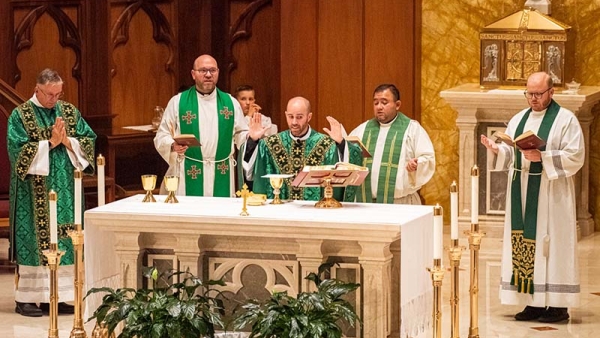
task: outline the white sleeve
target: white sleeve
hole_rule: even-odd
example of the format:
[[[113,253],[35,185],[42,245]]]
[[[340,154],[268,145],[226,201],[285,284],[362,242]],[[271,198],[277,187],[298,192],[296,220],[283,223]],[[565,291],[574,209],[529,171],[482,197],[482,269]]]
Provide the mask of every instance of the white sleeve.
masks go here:
[[[74,167],[79,169],[82,171],[89,166],[89,162],[85,158],[85,153],[81,149],[79,141],[75,138],[69,137],[73,151],[67,151],[70,160]]]
[[[26,174],[47,176],[49,175],[49,168],[50,164],[49,157],[50,148],[48,140],[39,141],[38,150]]]

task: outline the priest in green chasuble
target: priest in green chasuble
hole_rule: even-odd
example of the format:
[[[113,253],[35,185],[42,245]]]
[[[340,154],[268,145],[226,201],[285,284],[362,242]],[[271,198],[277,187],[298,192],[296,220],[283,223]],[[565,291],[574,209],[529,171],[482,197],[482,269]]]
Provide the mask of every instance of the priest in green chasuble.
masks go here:
[[[416,121],[411,119],[400,112],[401,103],[399,90],[392,84],[382,84],[374,90],[373,101],[374,118],[363,123],[349,134],[360,138],[372,157],[363,159],[362,165],[368,168],[370,172],[363,184],[357,188],[356,197],[357,202],[371,203],[422,204],[417,191],[432,178],[435,170],[435,156],[432,143],[425,129]]]
[[[312,117],[310,102],[302,97],[294,97],[288,103],[285,115],[289,129],[261,140],[259,144],[254,167],[254,192],[266,194],[268,198],[274,198],[273,191],[269,179],[261,177],[267,174],[288,174],[295,175],[306,166],[328,165],[340,162],[340,149],[344,149],[346,142],[341,139],[339,144],[327,135],[317,132],[308,125]],[[306,200],[319,200],[321,196],[321,187],[314,188],[296,187],[291,186],[294,177],[285,180],[279,196],[283,199]],[[361,149],[356,145],[348,143],[351,164],[360,164],[361,158]],[[350,189],[347,190],[348,194],[344,195],[344,189],[335,189],[334,196],[337,200],[354,200]],[[331,125],[331,130],[339,132],[339,122]],[[329,133],[330,129],[324,129]]]
[[[73,313],[73,307],[62,302],[74,300],[74,254],[71,240],[67,232],[74,229],[74,169],[78,168],[88,175],[94,174],[94,147],[96,136],[74,105],[60,99],[63,94],[63,81],[55,70],[45,69],[38,76],[34,94],[32,98],[14,109],[8,120],[7,146],[11,167],[10,199],[11,254],[18,266],[18,276],[15,290],[16,312],[25,316],[42,317],[42,308],[48,309],[49,299],[49,271],[43,251],[49,248],[51,238],[50,229],[48,193],[53,189],[57,194],[58,249],[65,252],[61,259],[58,284],[59,295],[59,313]],[[39,308],[36,303],[41,303]]]
[[[179,177],[179,186],[176,195],[234,197],[235,185],[234,181],[236,166],[241,180],[241,166],[234,157],[235,148],[239,149],[240,157],[245,153],[245,146],[248,139],[258,141],[269,128],[263,128],[261,124],[262,115],[257,112],[247,124],[240,104],[231,95],[222,91],[216,87],[220,70],[216,61],[211,55],[201,55],[195,60],[191,74],[196,85],[172,97],[168,104],[154,140],[155,147],[161,156],[170,165],[166,175],[174,175]],[[176,143],[174,137],[181,134],[193,134],[199,141],[202,147],[190,147]],[[163,184],[161,193],[165,192]]]

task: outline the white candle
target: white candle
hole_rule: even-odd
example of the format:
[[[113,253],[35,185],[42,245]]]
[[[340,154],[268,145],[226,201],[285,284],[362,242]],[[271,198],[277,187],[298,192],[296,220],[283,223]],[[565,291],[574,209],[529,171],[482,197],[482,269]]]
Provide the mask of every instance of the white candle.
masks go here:
[[[478,224],[478,210],[479,192],[478,194],[479,189],[478,184],[479,174],[479,170],[477,166],[478,165],[474,165],[471,171],[472,182],[471,183],[472,188],[471,197],[471,224]]]
[[[105,158],[100,154],[97,158],[98,179],[97,186],[98,192],[97,190],[98,200],[98,206],[101,206],[105,204]]]
[[[75,169],[74,174],[74,180],[75,178],[74,185],[74,224],[81,224],[82,218],[82,214],[81,216],[82,210],[82,173],[79,169]]]
[[[438,204],[434,207],[433,242],[433,259],[442,259],[443,235],[443,211],[442,207]]]
[[[51,190],[48,197],[49,201],[50,217],[50,243],[58,243],[57,209],[57,193]]]
[[[454,180],[450,187],[451,197],[451,239],[454,240],[458,239],[458,190],[456,182]]]

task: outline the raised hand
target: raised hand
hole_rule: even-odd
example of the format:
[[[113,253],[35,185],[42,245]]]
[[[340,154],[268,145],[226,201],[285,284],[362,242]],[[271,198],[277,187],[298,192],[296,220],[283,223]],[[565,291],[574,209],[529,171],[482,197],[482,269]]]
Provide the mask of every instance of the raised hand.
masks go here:
[[[264,136],[265,132],[269,130],[271,126],[262,127],[262,114],[256,112],[249,116],[251,116],[249,123],[249,134],[248,132],[249,137],[256,141],[257,141]],[[252,105],[249,110],[252,111]],[[254,105],[257,106],[259,105]]]
[[[488,149],[490,150],[495,154],[497,154],[499,150],[499,148],[497,144],[494,141],[482,134],[480,137],[480,140],[483,145]]]
[[[343,139],[342,130],[342,125],[334,118],[330,116],[327,116],[326,118],[330,125],[330,128],[323,128],[323,129],[335,142],[339,144],[341,143]]]

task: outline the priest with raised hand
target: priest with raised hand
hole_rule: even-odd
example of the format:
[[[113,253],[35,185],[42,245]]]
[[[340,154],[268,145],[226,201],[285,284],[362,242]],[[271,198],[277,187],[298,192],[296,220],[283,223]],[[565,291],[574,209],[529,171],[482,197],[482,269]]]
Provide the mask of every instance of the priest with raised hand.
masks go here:
[[[406,204],[420,205],[421,201],[418,190],[431,179],[435,170],[435,156],[432,143],[425,129],[416,121],[409,118],[400,111],[401,104],[399,91],[394,84],[381,84],[374,90],[373,99],[374,118],[363,123],[351,132],[350,136],[356,136],[360,138],[372,157],[363,159],[363,166],[367,167],[370,172],[362,185],[356,189],[356,202],[371,203]]]
[[[216,61],[211,55],[201,55],[195,60],[191,74],[195,85],[171,98],[168,104],[154,141],[155,147],[164,160],[170,164],[166,175],[174,175],[179,177],[179,185],[176,195],[201,196],[234,197],[235,188],[234,177],[234,168],[237,164],[234,154],[236,148],[240,150],[240,155],[245,154],[245,145],[248,140],[258,141],[268,129],[261,126],[261,113],[254,114],[248,126],[240,104],[229,94],[222,91],[216,87],[220,70]],[[199,141],[202,147],[190,147],[176,143],[173,137],[182,134],[193,134]],[[238,168],[239,177],[241,177],[241,164]],[[165,193],[163,184],[160,193]]]
[[[339,144],[334,139],[311,128],[309,124],[313,114],[310,103],[305,97],[295,97],[289,100],[285,114],[289,129],[261,140],[259,144],[254,167],[254,192],[266,194],[268,198],[274,198],[273,189],[268,178],[262,178],[267,174],[288,174],[295,175],[306,166],[331,165],[340,161],[341,155],[340,150],[344,149],[346,142],[342,139]],[[280,195],[280,199],[307,200],[320,200],[322,188],[293,187],[291,183],[294,177],[285,180]],[[361,157],[361,149],[356,145],[349,145],[349,162],[359,165]],[[335,188],[334,197],[338,200],[354,200],[354,195],[344,195],[344,189]],[[341,134],[339,123],[334,123],[329,127],[337,134]]]

